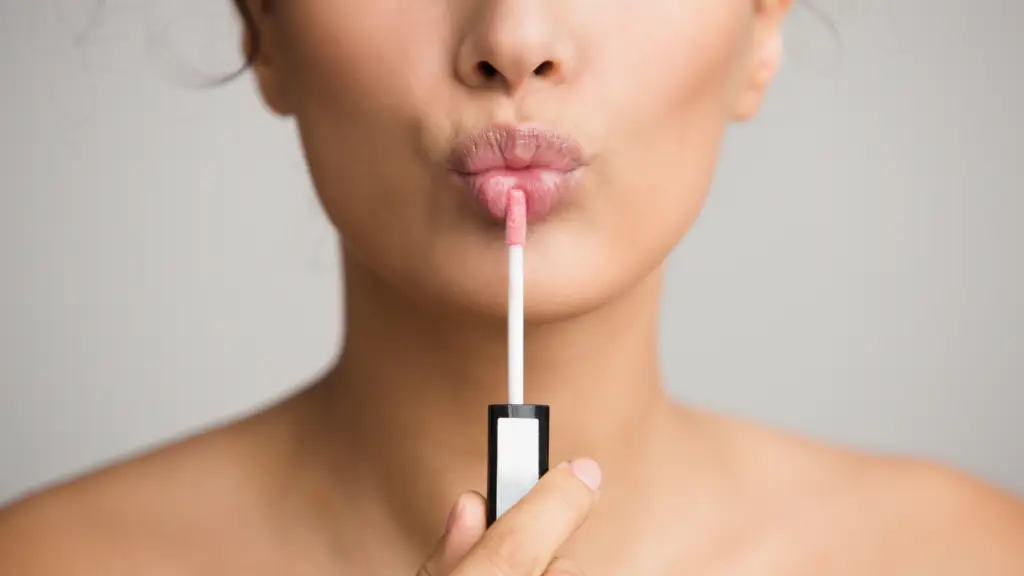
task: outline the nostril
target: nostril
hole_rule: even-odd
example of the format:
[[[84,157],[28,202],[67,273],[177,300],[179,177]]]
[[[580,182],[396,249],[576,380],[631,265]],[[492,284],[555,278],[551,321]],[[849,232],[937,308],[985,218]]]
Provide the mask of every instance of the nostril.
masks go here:
[[[484,60],[480,60],[475,65],[475,70],[478,78],[489,85],[495,82],[506,82],[513,81],[517,83],[525,79],[506,78],[502,71],[495,66],[491,62]],[[534,77],[545,78],[549,78],[560,72],[559,65],[556,61],[550,60],[544,60],[530,72]]]
[[[500,75],[498,71],[494,66],[488,62],[484,61],[481,61],[477,63],[476,67],[478,71],[484,78],[489,80],[494,78]]]
[[[551,60],[546,60],[534,69],[533,73],[535,76],[542,77],[547,76],[555,71],[555,65]]]

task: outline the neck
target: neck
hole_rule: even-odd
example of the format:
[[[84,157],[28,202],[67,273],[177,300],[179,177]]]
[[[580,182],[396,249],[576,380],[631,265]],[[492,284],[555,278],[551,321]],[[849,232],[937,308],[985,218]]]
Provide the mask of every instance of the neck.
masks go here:
[[[345,348],[335,369],[321,383],[319,401],[332,431],[331,446],[342,462],[334,474],[353,491],[371,495],[404,530],[435,537],[456,494],[468,489],[485,492],[487,404],[507,403],[507,329],[504,318],[469,317],[413,301],[352,259],[345,260],[346,325]],[[583,315],[541,325],[525,325],[525,402],[551,406],[550,457],[552,463],[585,455],[599,460],[608,477],[625,477],[637,466],[645,440],[651,437],[670,404],[661,386],[657,345],[660,274],[655,274],[615,301]]]

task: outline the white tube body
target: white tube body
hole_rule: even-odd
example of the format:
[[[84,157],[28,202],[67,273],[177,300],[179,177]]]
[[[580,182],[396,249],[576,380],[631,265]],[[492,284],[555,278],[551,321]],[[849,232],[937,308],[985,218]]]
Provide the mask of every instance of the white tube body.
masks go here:
[[[540,439],[539,420],[531,418],[500,418],[497,423],[496,507],[496,518],[501,516],[531,490],[540,478],[538,445]]]
[[[524,400],[524,250],[522,245],[512,245],[508,247],[509,263],[508,278],[509,282],[508,291],[508,404],[522,404]]]

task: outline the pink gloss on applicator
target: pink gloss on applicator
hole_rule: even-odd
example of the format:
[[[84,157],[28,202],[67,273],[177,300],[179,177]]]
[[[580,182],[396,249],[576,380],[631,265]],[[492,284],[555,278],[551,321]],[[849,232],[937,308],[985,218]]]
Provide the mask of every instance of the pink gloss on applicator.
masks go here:
[[[526,241],[527,209],[525,193],[521,190],[513,189],[508,194],[506,214],[506,241],[509,246],[524,246]]]
[[[524,404],[524,257],[528,213],[526,197],[522,190],[514,189],[508,194],[506,206],[506,238],[508,259],[508,404],[490,404],[488,411],[488,457],[487,522],[488,526],[522,498],[549,468],[549,406]]]

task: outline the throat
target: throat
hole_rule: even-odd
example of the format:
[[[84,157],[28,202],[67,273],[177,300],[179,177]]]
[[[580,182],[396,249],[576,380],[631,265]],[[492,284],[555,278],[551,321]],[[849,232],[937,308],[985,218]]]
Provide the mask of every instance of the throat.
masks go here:
[[[318,445],[331,452],[324,460],[334,463],[325,476],[337,498],[380,527],[391,526],[417,553],[434,545],[456,496],[469,489],[486,493],[487,405],[507,403],[506,327],[503,322],[466,324],[431,314],[366,278],[346,270],[347,323],[345,348],[336,366],[307,394],[309,409],[317,412]],[[525,402],[550,406],[550,464],[582,456],[596,459],[609,477],[624,481],[648,467],[649,449],[673,408],[661,384],[657,340],[658,277],[651,277],[623,299],[593,314],[550,325],[527,327],[525,341]]]

